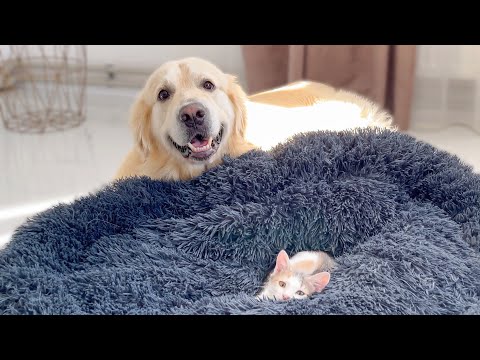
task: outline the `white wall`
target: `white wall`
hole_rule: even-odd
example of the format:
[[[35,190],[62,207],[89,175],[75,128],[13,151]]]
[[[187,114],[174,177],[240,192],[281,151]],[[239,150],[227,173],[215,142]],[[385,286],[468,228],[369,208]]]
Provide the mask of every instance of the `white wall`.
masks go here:
[[[237,75],[241,84],[245,86],[245,77],[244,64],[240,45],[88,45],[87,52],[89,65],[102,67],[112,63],[114,69],[137,69],[141,71],[151,72],[163,63],[163,62],[189,56],[194,56],[203,58],[212,62],[219,67],[223,71]]]

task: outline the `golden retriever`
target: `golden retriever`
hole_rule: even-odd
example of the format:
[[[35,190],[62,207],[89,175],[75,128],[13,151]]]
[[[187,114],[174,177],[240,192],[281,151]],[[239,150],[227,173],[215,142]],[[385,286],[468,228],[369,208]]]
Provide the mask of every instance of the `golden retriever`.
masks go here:
[[[341,130],[356,127],[376,126],[393,127],[391,115],[372,102],[358,95],[315,82],[300,82],[266,92],[247,97],[234,76],[224,73],[211,63],[196,57],[167,62],[159,67],[148,79],[132,107],[130,121],[136,143],[118,170],[116,178],[145,175],[155,179],[170,180],[188,180],[221,163],[223,156],[237,157],[255,148],[268,149],[298,132],[317,130]]]

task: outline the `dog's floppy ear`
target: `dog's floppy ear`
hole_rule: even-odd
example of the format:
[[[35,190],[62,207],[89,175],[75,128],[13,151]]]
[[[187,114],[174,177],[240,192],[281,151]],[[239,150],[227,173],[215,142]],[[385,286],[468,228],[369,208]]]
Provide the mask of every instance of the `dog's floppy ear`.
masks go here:
[[[140,93],[134,103],[131,109],[130,114],[130,125],[133,131],[135,142],[146,158],[149,153],[154,143],[151,132],[151,108],[145,101],[142,93]]]
[[[234,123],[235,121],[234,132],[235,132],[242,137],[244,137],[246,129],[247,123],[247,111],[246,106],[247,96],[241,87],[237,82],[236,77],[232,75],[229,75],[229,84],[227,93],[231,102],[232,102],[234,108],[235,118]]]

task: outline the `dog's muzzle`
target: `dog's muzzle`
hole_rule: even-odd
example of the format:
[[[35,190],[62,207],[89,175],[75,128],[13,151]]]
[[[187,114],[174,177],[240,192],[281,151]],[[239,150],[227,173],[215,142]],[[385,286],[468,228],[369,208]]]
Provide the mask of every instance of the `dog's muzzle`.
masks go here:
[[[182,146],[176,143],[170,136],[168,137],[173,146],[181,153],[184,158],[189,158],[193,160],[200,161],[204,161],[208,159],[216,153],[221,142],[223,137],[224,128],[222,126],[218,134],[214,137],[208,137],[203,133],[199,131],[195,131],[189,142],[186,145]]]

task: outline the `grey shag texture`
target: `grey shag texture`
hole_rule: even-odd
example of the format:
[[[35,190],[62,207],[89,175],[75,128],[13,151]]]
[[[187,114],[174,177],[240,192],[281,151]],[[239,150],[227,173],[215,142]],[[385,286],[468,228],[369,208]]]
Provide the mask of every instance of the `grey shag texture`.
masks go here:
[[[253,151],[237,159],[226,158],[224,164],[189,182],[165,182],[139,178],[121,181],[71,204],[62,204],[36,216],[18,229],[9,245],[0,252],[0,313],[7,314],[479,314],[480,270],[480,177],[455,157],[400,133],[373,129],[354,132],[301,134],[270,152]],[[333,253],[339,265],[325,290],[309,299],[286,302],[257,301],[254,297],[271,267],[280,248],[292,254],[302,250],[318,249]]]

